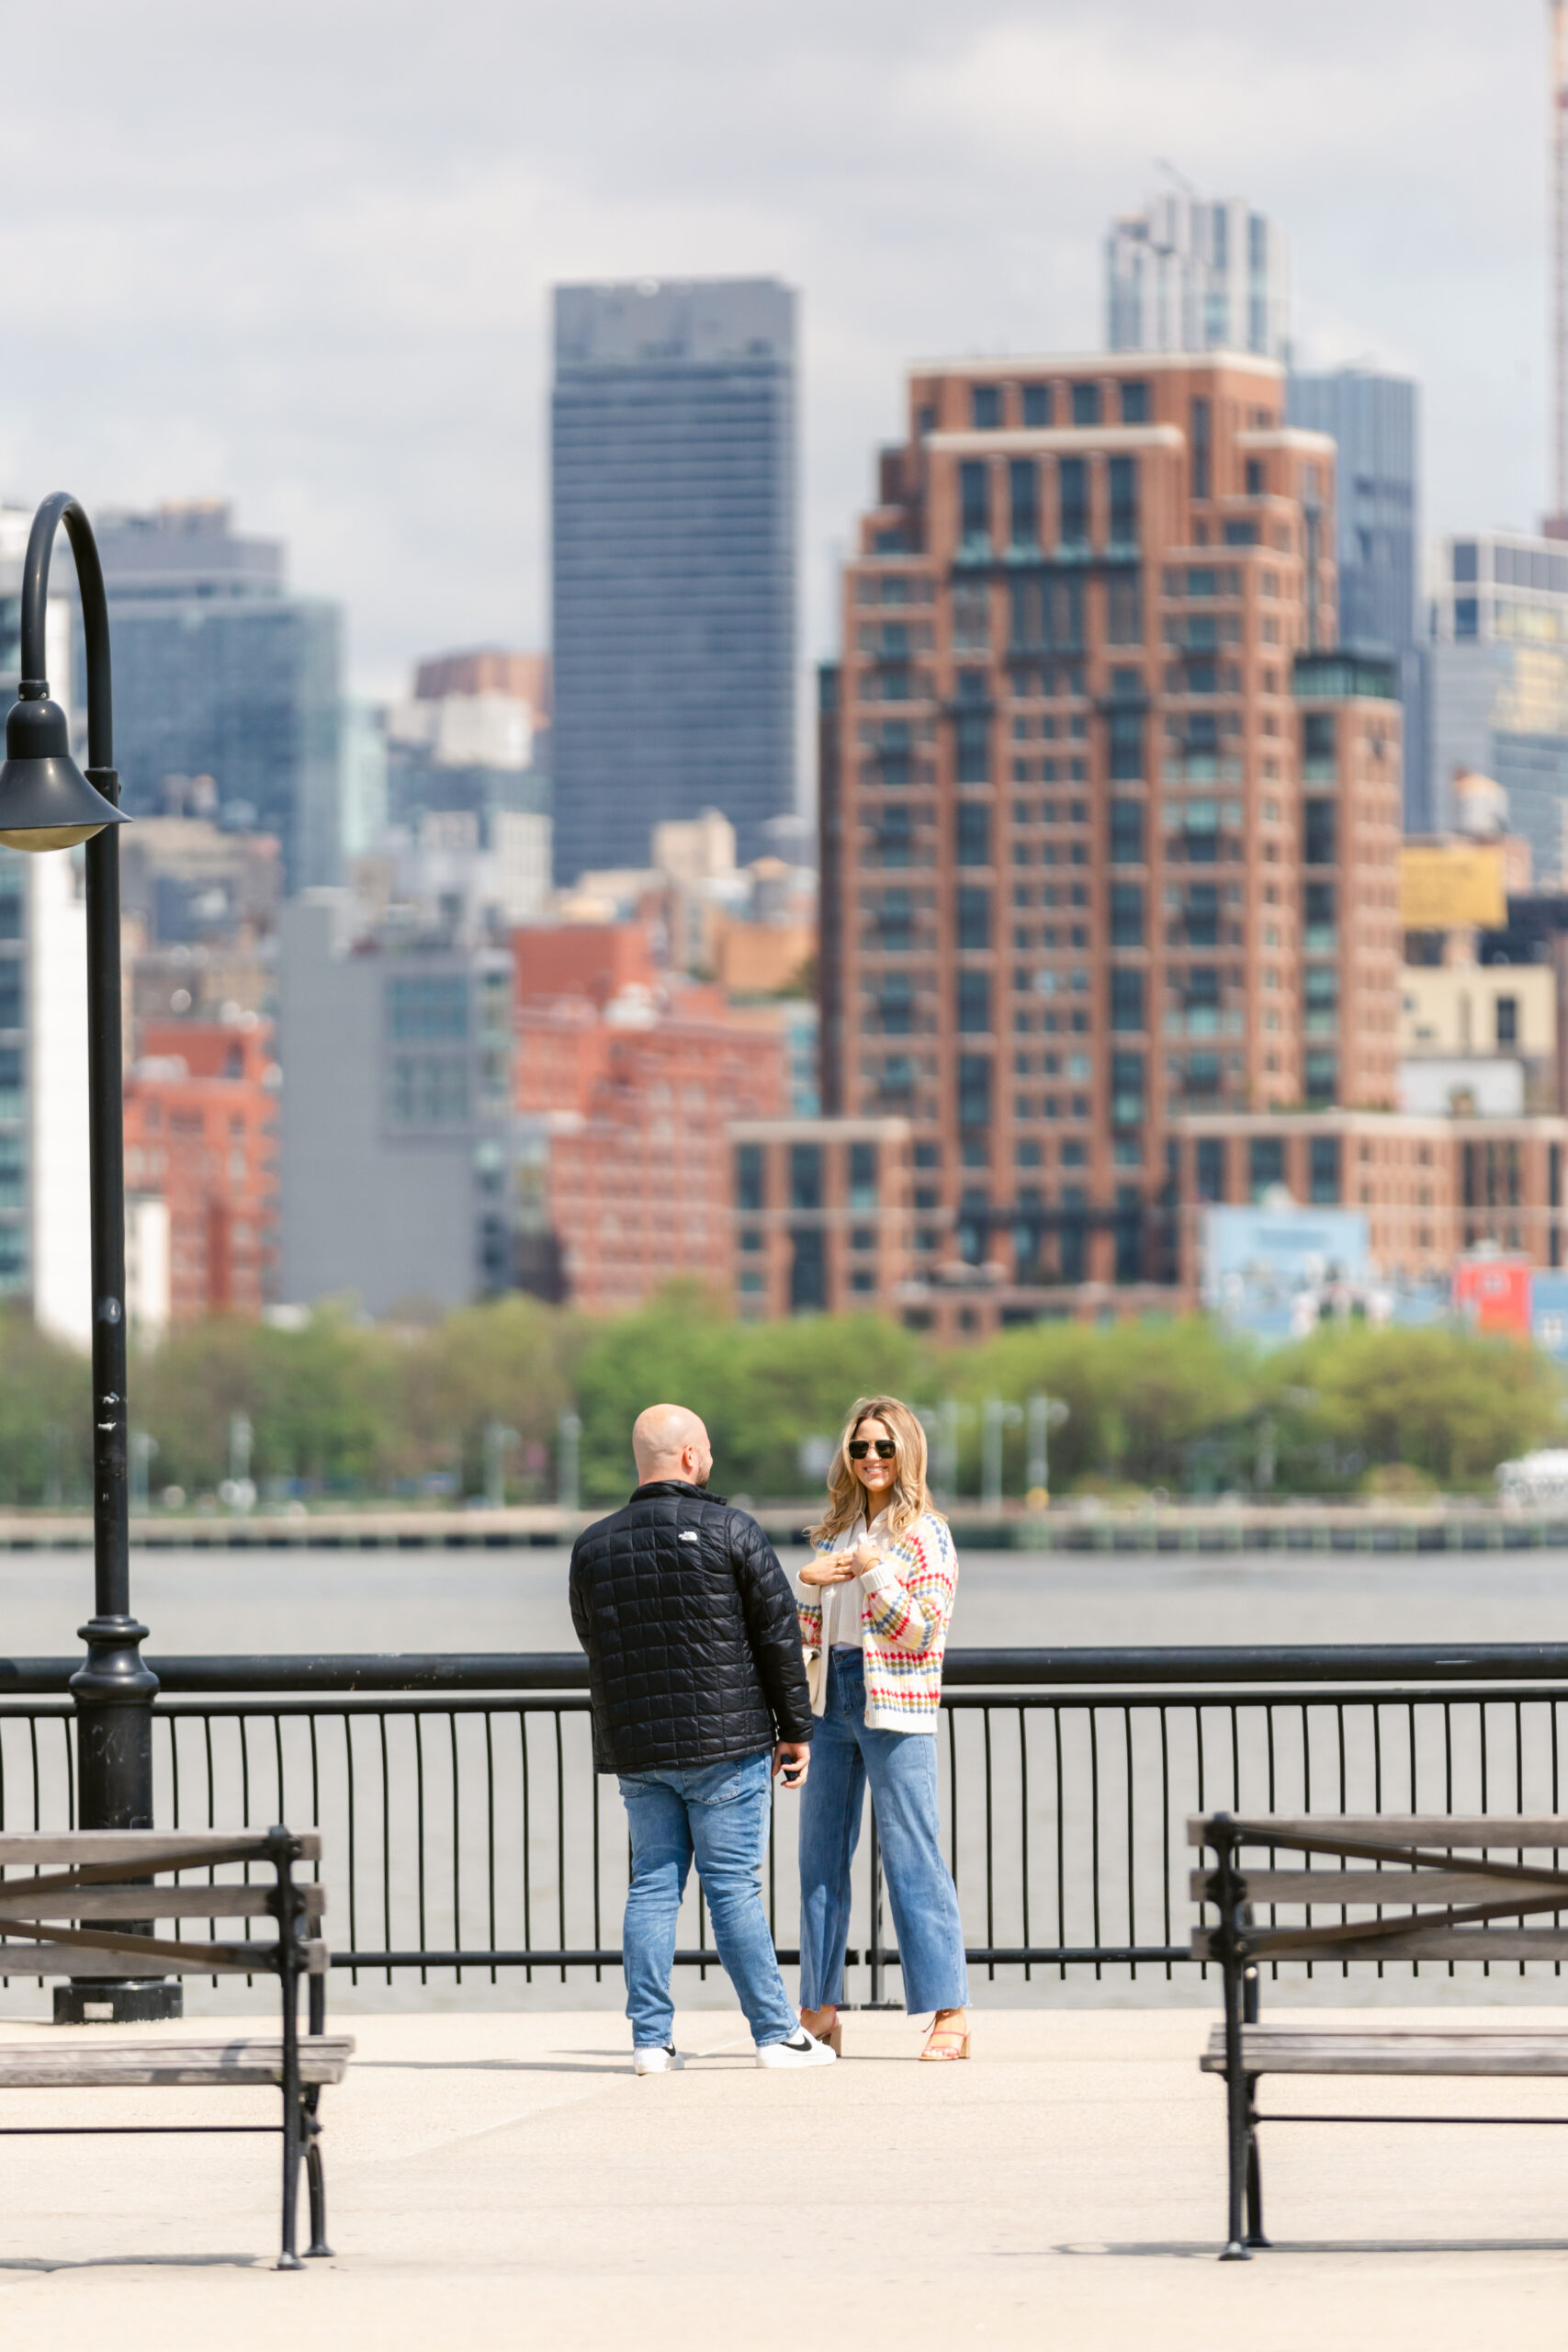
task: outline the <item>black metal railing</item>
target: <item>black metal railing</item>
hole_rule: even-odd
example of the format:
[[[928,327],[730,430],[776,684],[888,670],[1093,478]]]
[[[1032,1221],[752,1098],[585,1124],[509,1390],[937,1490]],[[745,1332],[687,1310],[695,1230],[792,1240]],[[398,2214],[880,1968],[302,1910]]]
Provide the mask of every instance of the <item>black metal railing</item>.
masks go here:
[[[953,1651],[938,1737],[944,1834],[974,1969],[1006,1983],[1082,1971],[1169,1975],[1190,1968],[1188,1816],[1206,1811],[1558,1812],[1568,1747],[1568,1645]],[[627,1864],[624,1818],[614,1783],[592,1773],[584,1661],[574,1656],[155,1659],[163,1688],[153,1718],[157,1822],[171,1828],[296,1823],[322,1828],[333,1965],[356,1976],[438,1972],[513,1983],[615,1967]],[[63,1691],[73,1659],[0,1662],[0,1827],[73,1826],[76,1801],[73,1709]],[[886,1939],[874,1822],[868,1817],[851,1938],[854,1996],[880,2002],[894,1987],[897,1954]],[[795,1957],[795,1799],[777,1797],[766,1894],[782,1957]],[[702,1971],[716,1965],[699,1889],[691,1889],[679,1959]]]

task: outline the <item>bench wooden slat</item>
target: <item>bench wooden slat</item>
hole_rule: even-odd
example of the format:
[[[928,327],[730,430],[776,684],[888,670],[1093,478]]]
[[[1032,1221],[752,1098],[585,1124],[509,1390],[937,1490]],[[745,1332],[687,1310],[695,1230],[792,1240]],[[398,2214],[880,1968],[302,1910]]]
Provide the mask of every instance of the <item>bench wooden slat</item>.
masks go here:
[[[11,1882],[0,1886],[0,1920],[169,1919],[178,1917],[227,1918],[247,1917],[270,1917],[274,1885],[91,1887],[43,1896],[30,1894],[26,1883]],[[301,1882],[299,1886],[307,1919],[319,1920],[325,1909],[327,1889],[318,1882]]]
[[[118,1942],[96,1941],[89,1947],[7,1937],[0,1940],[0,1977],[165,1975],[272,1973],[276,1942],[270,1939],[247,1944],[210,1943],[193,1938],[179,1944],[177,1957],[169,1940],[160,1939],[151,1953],[146,1940],[128,1938]],[[300,1944],[303,1966],[310,1975],[326,1974],[330,1964],[327,1944],[312,1939]]]
[[[96,2041],[0,2044],[0,2089],[187,2085],[220,2087],[253,2085],[277,2086],[282,2081],[282,2041],[250,2037],[225,2041],[103,2042]],[[301,2035],[299,2045],[301,2081],[309,2086],[341,2082],[355,2045],[353,2037]]]
[[[1568,2075],[1568,2032],[1495,2031],[1317,2031],[1297,2028],[1243,2027],[1242,2063],[1247,2072],[1344,2075]],[[1200,2063],[1203,2072],[1224,2071],[1224,2030],[1216,2028]]]
[[[1392,1933],[1323,1945],[1293,1940],[1290,1927],[1249,1928],[1248,1940],[1258,1960],[1310,1958],[1326,1965],[1345,1961],[1431,1959],[1468,1963],[1516,1962],[1523,1960],[1568,1961],[1568,1928],[1445,1928],[1430,1921]],[[1212,1930],[1199,1929],[1192,1934],[1191,1955],[1200,1960],[1216,1959]]]
[[[1568,1871],[1559,1897],[1546,1885],[1538,1889],[1478,1872],[1365,1868],[1313,1871],[1256,1870],[1243,1866],[1241,1872],[1249,1903],[1361,1907],[1379,1905],[1396,1909],[1412,1905],[1484,1903],[1518,1898],[1547,1911],[1558,1905],[1568,1912]],[[1194,1900],[1210,1900],[1212,1871],[1195,1870],[1190,1873],[1190,1891]]]
[[[220,1844],[237,1845],[254,1839],[255,1859],[266,1858],[265,1834],[257,1831],[131,1831],[52,1832],[0,1832],[0,1867],[30,1869],[46,1864],[70,1866],[123,1860],[129,1864],[152,1855],[189,1853]],[[319,1830],[293,1832],[305,1860],[317,1861],[321,1859],[321,1843]]]
[[[1272,1842],[1289,1848],[1292,1831],[1318,1838],[1340,1835],[1361,1842],[1382,1839],[1394,1846],[1418,1845],[1439,1850],[1463,1847],[1483,1848],[1504,1852],[1522,1848],[1568,1851],[1568,1816],[1456,1815],[1401,1816],[1392,1815],[1285,1816],[1260,1814],[1239,1816],[1262,1834],[1247,1838],[1247,1847]],[[1210,1833],[1214,1815],[1189,1817],[1188,1842],[1200,1847],[1213,1843]]]

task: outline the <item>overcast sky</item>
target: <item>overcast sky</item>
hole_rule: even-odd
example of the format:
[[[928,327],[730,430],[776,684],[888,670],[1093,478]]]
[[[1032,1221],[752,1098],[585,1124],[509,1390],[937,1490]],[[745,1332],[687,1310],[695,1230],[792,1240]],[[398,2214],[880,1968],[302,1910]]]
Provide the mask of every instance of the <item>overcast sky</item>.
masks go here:
[[[1247,196],[1292,241],[1296,345],[1307,365],[1364,357],[1416,374],[1425,387],[1427,526],[1533,523],[1545,503],[1545,7],[1531,0],[1054,0],[1021,7],[984,0],[10,0],[0,155],[0,487],[14,500],[71,486],[94,505],[215,493],[233,498],[243,526],[288,536],[296,585],[344,599],[355,684],[390,693],[418,653],[479,640],[542,644],[547,629],[546,454],[548,286],[564,277],[778,273],[802,290],[804,331],[802,569],[806,650],[831,643],[830,566],[869,484],[871,448],[897,427],[901,370],[912,356],[1095,348],[1100,341],[1100,237],[1111,212],[1136,207],[1166,158],[1206,193]],[[71,93],[69,109],[28,111],[50,90]]]

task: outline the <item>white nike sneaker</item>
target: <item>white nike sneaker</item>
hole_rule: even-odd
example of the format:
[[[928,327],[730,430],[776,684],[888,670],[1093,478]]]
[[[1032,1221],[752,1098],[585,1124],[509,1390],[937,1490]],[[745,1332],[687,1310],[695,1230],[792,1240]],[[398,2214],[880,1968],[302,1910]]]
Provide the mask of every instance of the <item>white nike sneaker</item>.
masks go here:
[[[634,2074],[639,2076],[660,2074],[682,2069],[686,2061],[672,2043],[669,2045],[645,2045],[633,2048]]]
[[[772,2069],[823,2066],[836,2063],[837,2053],[826,2043],[816,2039],[803,2028],[799,2028],[794,2037],[766,2045],[756,2045],[755,2057],[758,2067]]]

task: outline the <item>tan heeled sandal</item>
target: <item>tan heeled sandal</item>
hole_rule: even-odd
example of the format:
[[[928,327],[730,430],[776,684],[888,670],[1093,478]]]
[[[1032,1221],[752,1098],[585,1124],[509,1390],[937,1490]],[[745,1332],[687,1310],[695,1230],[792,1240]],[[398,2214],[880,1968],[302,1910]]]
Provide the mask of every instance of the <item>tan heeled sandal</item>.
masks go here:
[[[919,2054],[920,2062],[947,2063],[970,2059],[971,2030],[966,2021],[963,2028],[943,2022],[940,2017],[934,2023],[925,2047]]]
[[[825,2034],[815,2033],[813,2029],[806,2025],[805,2013],[801,2012],[801,2023],[804,2030],[813,2033],[815,2039],[825,2041],[837,2056],[841,2056],[841,2012],[836,2009],[833,2023]]]

